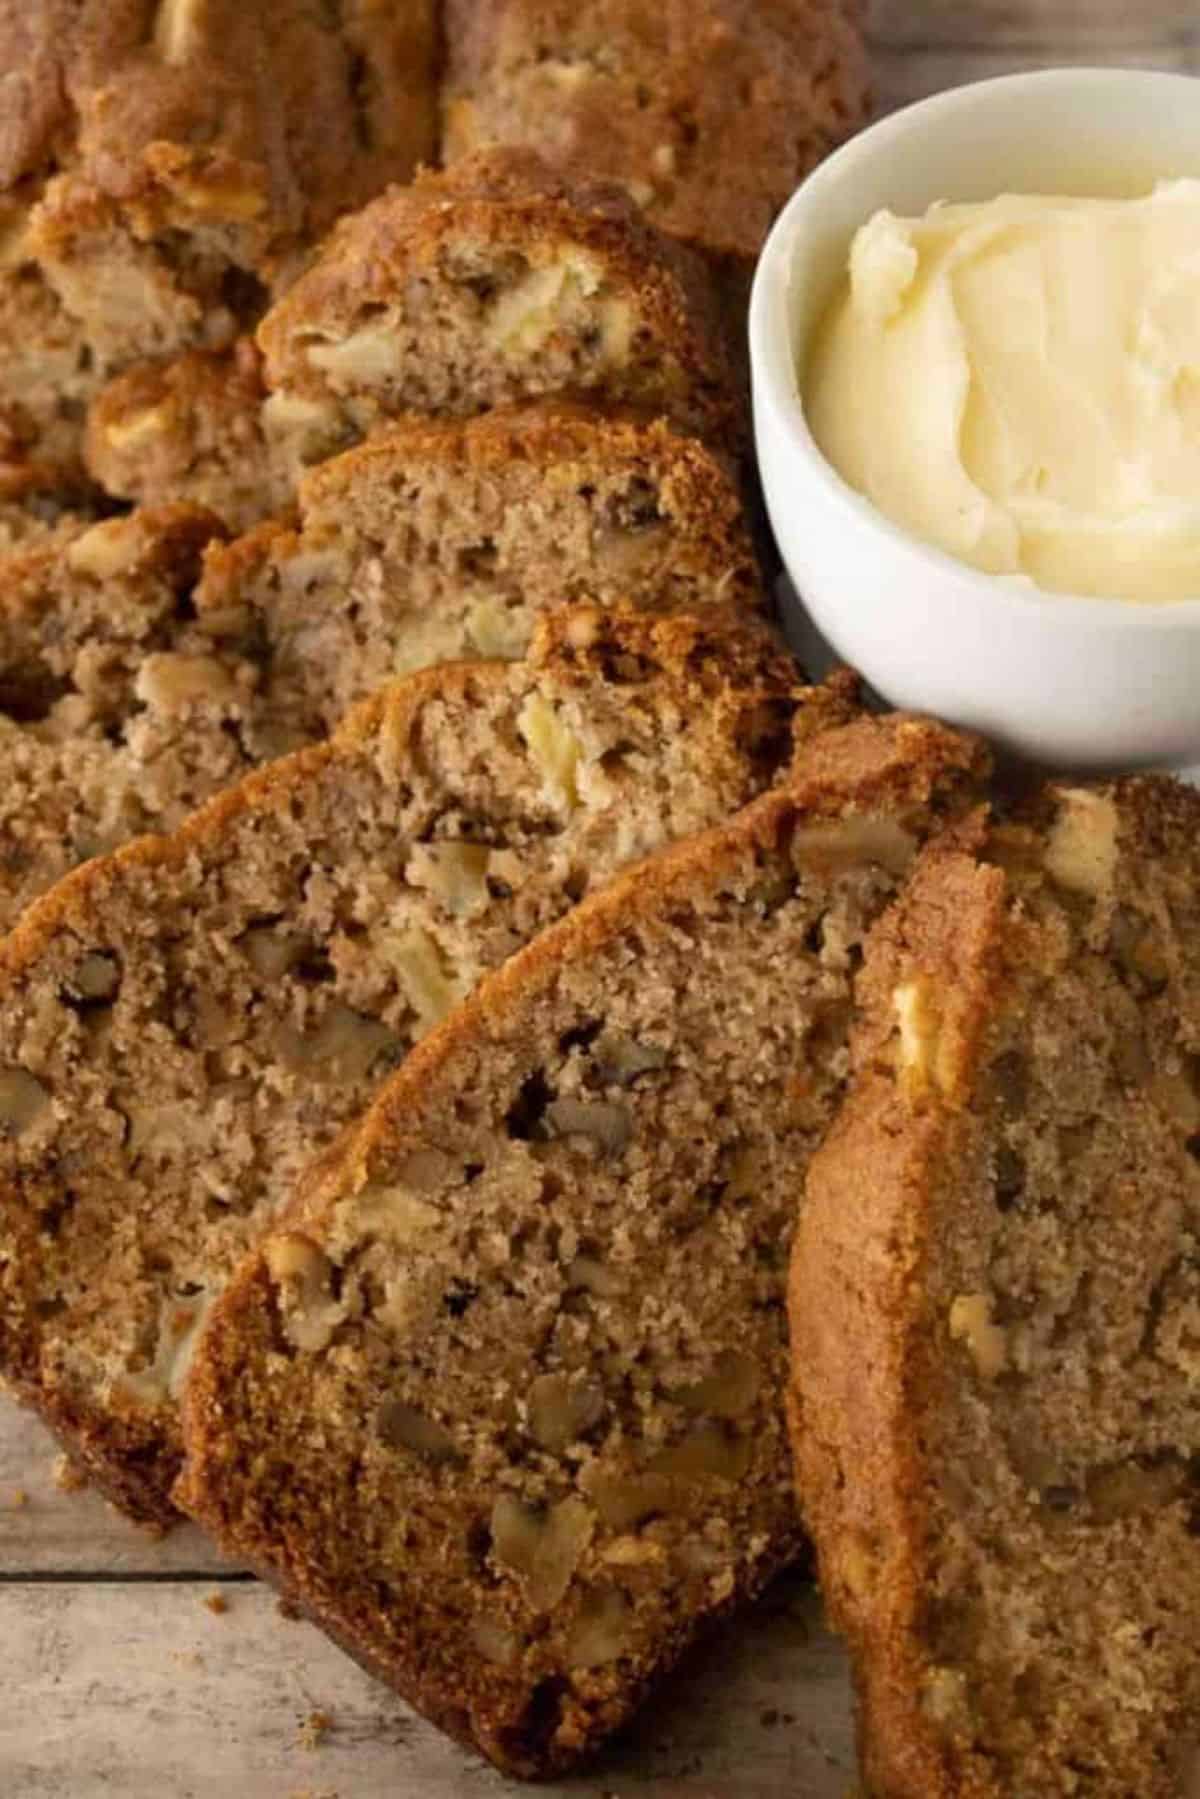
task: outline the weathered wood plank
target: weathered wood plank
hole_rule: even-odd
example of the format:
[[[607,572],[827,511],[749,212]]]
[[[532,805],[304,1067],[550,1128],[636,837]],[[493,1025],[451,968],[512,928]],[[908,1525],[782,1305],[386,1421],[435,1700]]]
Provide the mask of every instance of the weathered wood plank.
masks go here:
[[[53,1478],[59,1448],[46,1430],[7,1399],[0,1396],[0,1575],[73,1572],[142,1573],[211,1572],[229,1568],[198,1530],[185,1526],[159,1540],[133,1526],[93,1492],[62,1492]]]
[[[1001,75],[1065,64],[1156,68],[1181,73],[1200,72],[1200,55],[1194,45],[1157,46],[1139,39],[1135,45],[1100,48],[1078,39],[1057,45],[1053,54],[1034,48],[987,49],[937,48],[918,53],[881,44],[873,55],[873,76],[877,113],[885,112],[948,88]]]
[[[1142,57],[1194,47],[1200,40],[1200,22],[1193,7],[1174,0],[1077,0],[871,0],[870,27],[874,44],[907,53],[916,64],[930,50],[956,49],[965,52],[995,53],[1016,49],[1039,53],[1040,60],[1049,61],[1062,52],[1077,61],[1092,55],[1131,53]]]
[[[0,1636],[6,1645],[6,1704],[0,1708],[0,1787],[21,1799],[96,1799],[118,1792],[122,1799],[302,1799],[468,1799],[518,1790],[450,1744],[305,1625],[283,1620],[270,1594],[257,1584],[226,1587],[228,1613],[216,1617],[204,1606],[204,1585],[0,1585]],[[853,1777],[846,1685],[840,1651],[819,1628],[812,1592],[794,1582],[779,1589],[741,1632],[723,1638],[672,1684],[632,1736],[590,1776],[539,1790],[547,1799],[638,1799],[843,1799]],[[328,1715],[331,1727],[314,1750],[304,1747],[304,1723],[314,1712]]]

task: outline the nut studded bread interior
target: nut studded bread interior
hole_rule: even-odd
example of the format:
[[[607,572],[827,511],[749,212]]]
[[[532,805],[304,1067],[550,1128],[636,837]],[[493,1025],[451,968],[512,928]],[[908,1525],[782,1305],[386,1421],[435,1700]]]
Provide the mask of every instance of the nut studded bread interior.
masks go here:
[[[77,872],[29,911],[0,952],[0,1371],[57,1429],[100,1484],[133,1515],[167,1521],[179,1447],[176,1399],[192,1336],[206,1306],[309,1156],[364,1106],[378,1081],[478,978],[625,862],[726,815],[769,783],[805,737],[848,714],[844,691],[798,689],[792,658],[747,638],[682,619],[614,621],[567,613],[530,664],[461,664],[428,671],[362,705],[330,742],[274,764],[216,799],[171,838],[146,838]]]
[[[0,64],[10,73],[0,171],[5,230],[0,312],[29,327],[6,335],[0,358],[0,411],[43,456],[77,444],[83,406],[103,375],[137,359],[227,344],[294,275],[299,260],[341,214],[412,171],[433,148],[435,23],[430,0],[390,0],[386,6],[313,7],[308,0],[165,0],[134,6],[99,0],[27,0],[0,19]],[[69,379],[64,387],[47,379],[46,352]]]
[[[411,420],[311,471],[300,484],[298,521],[275,521],[211,553],[196,600],[200,620],[241,609],[256,621],[269,648],[268,687],[302,694],[327,728],[365,689],[437,660],[476,656],[514,658],[525,651],[540,612],[582,598],[604,605],[624,604],[648,613],[758,610],[764,600],[735,476],[717,455],[664,425],[559,406],[496,412],[470,422]]]
[[[709,278],[700,260],[653,230],[621,188],[584,179],[567,181],[529,150],[496,147],[384,195],[334,230],[317,261],[265,318],[257,333],[272,394],[264,416],[269,433],[297,462],[314,462],[406,411],[458,416],[551,395],[641,407],[705,436],[728,440],[743,428]]]
[[[448,162],[489,142],[524,142],[571,171],[621,182],[655,226],[711,253],[751,266],[778,210],[815,163],[866,117],[867,83],[859,0],[664,0],[653,8],[606,0],[575,8],[548,7],[543,0],[448,0],[443,153]]]
[[[11,927],[25,904],[79,862],[148,829],[172,828],[203,800],[253,765],[255,743],[270,733],[243,728],[254,712],[255,665],[233,646],[220,656],[191,623],[191,595],[200,571],[202,552],[220,526],[212,515],[184,506],[168,506],[94,524],[67,520],[3,558],[0,575],[0,931]]]
[[[953,807],[985,759],[974,744],[939,727],[896,718],[825,733],[800,754],[793,785],[625,876],[533,943],[421,1047],[325,1165],[289,1220],[250,1256],[213,1312],[192,1365],[183,1502],[232,1552],[265,1572],[352,1652],[445,1728],[518,1775],[562,1770],[612,1731],[704,1625],[759,1588],[798,1545],[784,1417],[786,1256],[798,1179],[842,1083],[853,974],[863,936],[938,815]]]
[[[1094,789],[1050,788],[1029,812],[925,859],[907,897],[867,951],[855,1089],[812,1169],[790,1276],[798,1486],[817,1542],[825,1593],[856,1654],[866,1786],[881,1799],[1178,1798],[1194,1789],[1200,1674],[1200,1544],[1197,1540],[1200,1340],[1200,795],[1164,780],[1136,779]]]

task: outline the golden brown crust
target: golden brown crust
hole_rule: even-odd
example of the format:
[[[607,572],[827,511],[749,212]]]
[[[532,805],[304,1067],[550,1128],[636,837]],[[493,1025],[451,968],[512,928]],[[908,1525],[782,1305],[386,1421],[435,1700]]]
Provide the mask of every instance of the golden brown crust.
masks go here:
[[[657,227],[744,269],[754,261],[776,211],[817,161],[864,120],[866,109],[866,70],[859,5],[841,0],[704,0],[700,5],[674,0],[648,10],[615,0],[580,8],[549,0],[452,0],[448,17],[448,64],[443,92],[444,154],[448,163],[490,142],[526,142],[571,173],[602,177],[620,183]]]

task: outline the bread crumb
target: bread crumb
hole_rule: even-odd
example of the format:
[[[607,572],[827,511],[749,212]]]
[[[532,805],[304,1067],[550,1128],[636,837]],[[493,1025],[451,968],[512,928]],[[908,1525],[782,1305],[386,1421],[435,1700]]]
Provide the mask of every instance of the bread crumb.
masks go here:
[[[325,1737],[333,1729],[333,1717],[323,1710],[314,1710],[301,1722],[300,1733],[300,1746],[309,1751],[314,1751],[320,1747]]]
[[[88,1483],[85,1473],[66,1453],[58,1455],[53,1464],[52,1477],[54,1486],[60,1493],[69,1494],[84,1490]]]
[[[276,1610],[279,1616],[288,1621],[300,1621],[303,1617],[302,1612],[290,1601],[285,1598],[281,1597],[276,1600]]]
[[[205,1596],[204,1603],[207,1609],[212,1613],[219,1616],[228,1613],[230,1609],[228,1601],[222,1593],[216,1592]]]

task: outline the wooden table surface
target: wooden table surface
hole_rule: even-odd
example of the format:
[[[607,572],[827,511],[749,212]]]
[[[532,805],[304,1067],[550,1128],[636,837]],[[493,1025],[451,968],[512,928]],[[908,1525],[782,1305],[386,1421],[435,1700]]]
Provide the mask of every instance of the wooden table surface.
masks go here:
[[[0,1638],[7,1656],[0,1713],[0,1794],[5,1799],[390,1799],[479,1799],[517,1790],[448,1744],[305,1625],[283,1618],[270,1592],[220,1563],[198,1533],[187,1528],[158,1543],[134,1531],[91,1493],[61,1493],[54,1484],[55,1448],[41,1429],[0,1399]],[[627,1740],[589,1777],[540,1791],[550,1799],[734,1799],[844,1799],[854,1783],[845,1658],[821,1628],[815,1597],[796,1580],[774,1592],[754,1617],[679,1675]],[[872,29],[879,104],[884,109],[975,77],[1065,62],[1140,65],[1200,73],[1200,10],[1179,0],[874,0]]]

